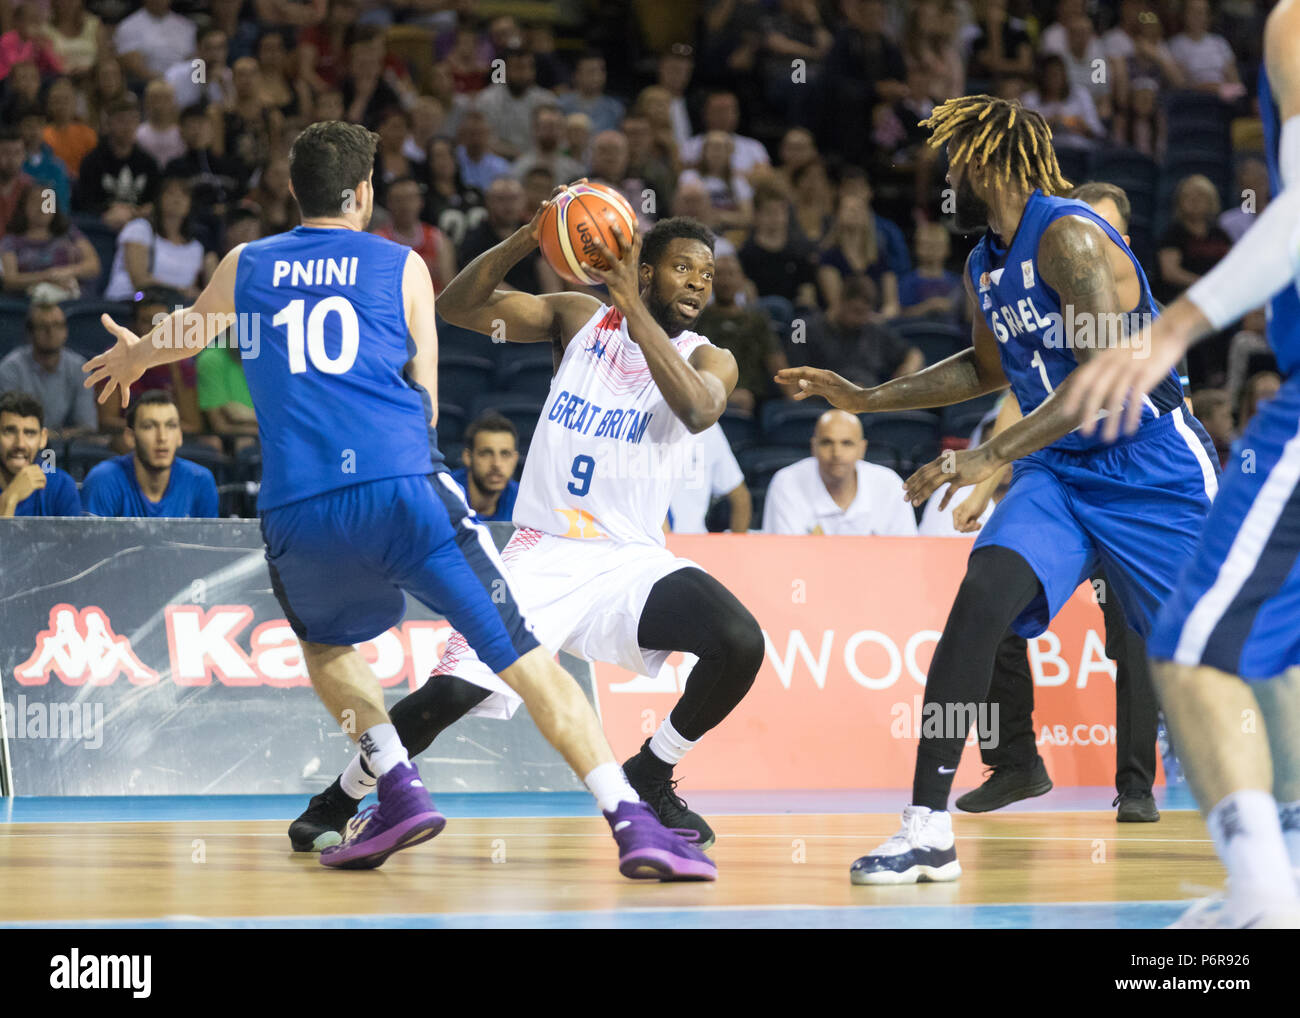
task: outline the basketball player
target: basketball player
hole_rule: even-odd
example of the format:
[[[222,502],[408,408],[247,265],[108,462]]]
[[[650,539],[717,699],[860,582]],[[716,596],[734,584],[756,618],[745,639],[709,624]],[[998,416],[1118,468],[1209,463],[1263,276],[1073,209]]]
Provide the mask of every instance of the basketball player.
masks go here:
[[[653,676],[674,650],[698,656],[680,699],[638,753],[623,765],[629,782],[670,828],[696,831],[704,848],[714,841],[713,830],[675,792],[674,768],[705,733],[721,722],[750,689],[764,656],[763,636],[755,619],[726,588],[689,560],[677,558],[664,548],[663,523],[682,467],[693,462],[689,441],[719,419],[738,377],[733,356],[689,329],[710,297],[714,264],[712,234],[701,223],[685,218],[664,219],[645,235],[627,239],[617,227],[619,253],[601,249],[611,271],[590,270],[607,285],[612,306],[579,292],[538,296],[500,288],[508,270],[537,247],[541,209],[531,222],[469,264],[440,296],[440,312],[452,324],[519,342],[556,342],[563,353],[527,457],[513,517],[518,529],[502,552],[517,592],[543,646]],[[520,700],[455,632],[429,681],[394,706],[393,718],[408,754],[422,753],[442,730],[467,713],[509,718]],[[373,784],[362,758],[355,758],[337,782],[317,797],[290,830],[295,847],[306,849],[343,825]]]
[[[301,645],[312,685],[347,733],[355,735],[378,782],[379,804],[354,820],[342,842],[321,856],[325,866],[373,869],[394,852],[433,837],[445,826],[384,709],[383,690],[354,644],[374,638],[402,620],[405,590],[452,620],[507,689],[528,703],[532,718],[596,796],[615,835],[625,876],[713,880],[716,870],[706,855],[663,827],[628,785],[578,684],[542,648],[521,613],[488,533],[476,523],[436,451],[437,344],[432,284],[425,262],[407,248],[365,232],[373,207],[372,171],[377,137],[358,125],[320,121],[297,137],[290,154],[291,187],[301,210],[301,227],[232,249],[192,308],[175,312],[142,339],[102,317],[118,341],[110,351],[89,361],[87,387],[104,382],[101,403],[118,387],[125,403],[131,382],[149,367],[190,356],[195,330],[206,344],[238,315],[256,316],[261,325],[260,354],[243,360],[257,415],[264,460],[259,506],[272,587]]]
[[[1273,198],[1227,257],[1191,287],[1144,333],[1152,355],[1137,362],[1106,353],[1081,370],[1067,402],[1095,425],[1093,414],[1107,411],[1103,438],[1134,430],[1133,400],[1150,390],[1191,345],[1268,303],[1268,340],[1287,379],[1278,395],[1259,410],[1234,448],[1234,460],[1192,557],[1148,640],[1156,684],[1176,750],[1229,876],[1228,894],[1193,907],[1175,926],[1300,926],[1300,626],[1300,436],[1300,154],[1300,0],[1282,0],[1266,22],[1259,100]]]
[[[1185,413],[1178,376],[1169,370],[1142,409],[1142,429],[1125,445],[1111,448],[1076,432],[1080,419],[1063,405],[1071,374],[1115,322],[1155,313],[1146,275],[1118,233],[1084,202],[1057,197],[1071,186],[1061,176],[1045,120],[1014,102],[981,95],[948,100],[922,124],[932,129],[931,146],[946,145],[959,229],[986,229],[966,264],[965,285],[975,307],[972,348],[910,376],[864,390],[825,370],[795,367],[776,376],[851,412],[915,409],[956,403],[1010,385],[1025,417],[980,447],[946,454],[918,470],[905,484],[908,500],[921,505],[940,485],[951,485],[941,509],[956,489],[981,481],[1015,460],[1013,481],[978,538],[928,673],[925,710],[949,722],[939,738],[923,734],[918,749],[911,804],[903,812],[901,832],[852,865],[851,880],[871,884],[955,879],[960,875],[947,801],[973,712],[988,694],[997,646],[1008,628],[1027,638],[1039,635],[1080,583],[1101,566],[1106,571],[1134,628],[1144,635],[1192,548],[1218,482],[1207,435]]]

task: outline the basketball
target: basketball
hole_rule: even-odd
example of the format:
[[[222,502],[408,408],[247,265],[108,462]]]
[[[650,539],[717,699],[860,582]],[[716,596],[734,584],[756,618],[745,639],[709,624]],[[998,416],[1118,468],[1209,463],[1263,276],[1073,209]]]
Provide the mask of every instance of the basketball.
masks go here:
[[[541,218],[539,232],[541,250],[549,265],[564,279],[575,284],[591,286],[600,285],[600,281],[586,270],[592,267],[603,271],[610,267],[596,249],[597,238],[611,251],[618,252],[619,244],[606,215],[613,213],[626,239],[630,241],[636,229],[636,215],[627,200],[614,189],[598,183],[580,182],[568,187],[554,199]]]

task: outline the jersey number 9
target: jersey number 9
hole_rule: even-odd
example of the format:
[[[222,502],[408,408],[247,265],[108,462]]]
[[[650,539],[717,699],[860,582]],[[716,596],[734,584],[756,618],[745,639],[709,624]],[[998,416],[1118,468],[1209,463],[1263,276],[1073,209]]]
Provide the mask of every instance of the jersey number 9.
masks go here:
[[[595,461],[591,455],[576,455],[571,467],[571,471],[575,479],[567,485],[567,490],[572,494],[579,497],[584,496],[589,492],[592,478],[594,474]]]

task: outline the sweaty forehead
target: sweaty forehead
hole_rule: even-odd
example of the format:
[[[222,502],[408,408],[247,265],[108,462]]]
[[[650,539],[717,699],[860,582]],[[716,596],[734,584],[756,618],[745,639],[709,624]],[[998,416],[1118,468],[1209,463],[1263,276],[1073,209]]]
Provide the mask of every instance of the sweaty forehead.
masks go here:
[[[714,256],[706,244],[696,238],[678,238],[672,240],[665,250],[663,258],[684,261],[696,267],[712,268],[714,264]]]

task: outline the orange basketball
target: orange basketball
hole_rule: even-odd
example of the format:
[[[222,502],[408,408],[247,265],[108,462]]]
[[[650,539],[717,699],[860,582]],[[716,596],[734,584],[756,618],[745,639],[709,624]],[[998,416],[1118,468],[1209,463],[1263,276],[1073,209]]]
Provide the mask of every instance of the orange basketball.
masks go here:
[[[600,285],[600,281],[587,271],[590,266],[604,271],[610,267],[596,249],[595,242],[598,238],[610,251],[617,252],[620,246],[607,218],[611,212],[628,242],[635,234],[637,222],[633,209],[623,196],[608,186],[596,183],[582,182],[571,185],[555,198],[542,216],[539,226],[539,239],[542,252],[548,263],[562,278],[579,285]]]

